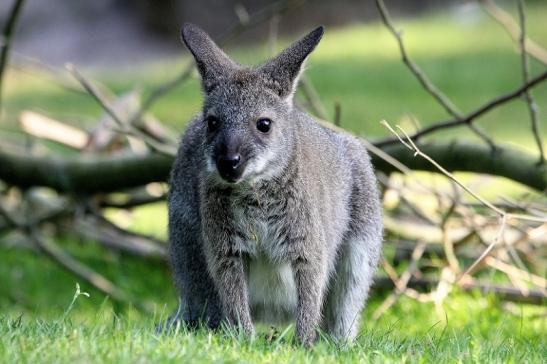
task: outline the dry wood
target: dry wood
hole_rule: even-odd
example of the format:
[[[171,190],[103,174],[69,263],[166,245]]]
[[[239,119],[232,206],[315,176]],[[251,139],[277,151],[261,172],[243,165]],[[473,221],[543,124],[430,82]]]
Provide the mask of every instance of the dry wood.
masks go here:
[[[23,111],[20,115],[19,119],[22,129],[27,133],[34,136],[56,142],[77,149],[82,149],[86,146],[89,137],[87,133],[79,128],[67,124],[32,111]]]

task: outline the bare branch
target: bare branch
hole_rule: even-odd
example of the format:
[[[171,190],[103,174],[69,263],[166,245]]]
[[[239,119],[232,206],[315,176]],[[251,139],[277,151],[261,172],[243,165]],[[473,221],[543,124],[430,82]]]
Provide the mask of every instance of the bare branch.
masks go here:
[[[498,6],[496,4],[493,0],[479,0],[483,7],[490,16],[504,27],[504,28],[509,34],[515,43],[519,43],[519,40],[521,32],[519,26],[512,17],[508,13]],[[524,43],[526,52],[543,64],[547,65],[547,50],[526,36]]]
[[[426,91],[432,95],[443,107],[448,113],[458,119],[461,118],[461,113],[448,97],[441,92],[429,79],[417,65],[413,60],[409,57],[403,42],[401,32],[396,29],[392,22],[389,14],[383,0],[376,0],[376,4],[382,20],[385,25],[393,35],[397,41],[402,57],[403,61],[418,80]]]
[[[84,88],[100,105],[113,119],[117,124],[120,129],[120,132],[137,137],[143,141],[153,150],[159,153],[169,156],[174,156],[176,153],[176,148],[174,145],[170,145],[159,142],[131,124],[127,121],[122,119],[110,105],[110,104],[98,89],[89,81],[72,65],[68,63],[67,68],[71,73],[81,84]]]
[[[454,175],[449,172],[429,156],[421,151],[401,127],[397,126],[400,132],[404,134],[407,140],[403,140],[395,130],[385,121],[381,123],[392,132],[399,140],[399,141],[409,149],[414,152],[414,156],[418,155],[425,159],[433,165],[440,171],[457,184],[476,199],[496,213],[500,216],[501,221],[498,233],[492,242],[474,262],[461,274],[456,278],[454,283],[458,283],[464,277],[472,273],[477,266],[482,263],[485,258],[489,255],[492,250],[500,241],[503,237],[503,233],[506,227],[507,219],[512,218],[547,223],[547,218],[529,215],[515,214],[508,213],[483,198],[469,188],[457,179]]]
[[[530,80],[511,92],[505,94],[494,98],[468,114],[461,119],[453,119],[434,123],[410,135],[411,138],[417,141],[419,139],[434,132],[445,129],[468,124],[473,122],[477,118],[485,114],[495,108],[522,95],[528,90],[539,84],[547,79],[547,71],[545,71]],[[387,145],[398,143],[398,139],[395,137],[392,137],[374,142],[375,145],[379,147],[383,147]]]
[[[78,219],[75,223],[74,229],[79,234],[84,236],[89,239],[97,241],[109,248],[130,253],[138,256],[155,259],[159,259],[163,260],[167,259],[167,244],[152,237],[125,230],[114,224],[102,216],[87,216],[84,218]]]
[[[383,0],[376,0],[376,4],[381,16],[383,22],[397,40],[399,46],[403,61],[418,80],[426,91],[435,98],[440,105],[451,115],[457,120],[461,120],[463,115],[450,99],[437,87],[431,82],[427,76],[411,58],[409,57],[404,44],[401,33],[395,29]],[[492,139],[479,127],[469,122],[468,126],[477,136],[488,144],[492,150],[496,150],[496,146]]]
[[[139,301],[132,302],[127,295],[112,282],[103,276],[77,260],[64,251],[54,243],[45,238],[35,226],[30,226],[19,222],[18,219],[9,212],[0,204],[0,213],[6,220],[10,224],[14,227],[20,230],[32,241],[32,243],[51,259],[65,269],[88,282],[97,289],[105,293],[117,301],[127,303],[131,303],[140,309],[146,311],[150,311],[150,305]]]
[[[18,20],[22,7],[24,3],[24,0],[14,0],[13,4],[6,20],[4,27],[2,31],[2,38],[0,38],[0,47],[1,45],[0,54],[0,110],[1,112],[2,98],[2,93],[3,77],[5,68],[8,60],[10,48],[14,30]]]
[[[421,242],[416,245],[411,255],[411,261],[408,267],[398,280],[394,281],[395,287],[395,291],[390,294],[384,301],[376,310],[373,315],[373,319],[376,320],[380,318],[397,300],[405,291],[411,278],[418,267],[418,263],[423,254],[425,250],[426,244]]]
[[[37,186],[47,186],[59,191],[68,191],[77,193],[110,192],[137,187],[152,182],[166,182],[173,162],[172,157],[157,154],[137,155],[120,153],[113,155],[85,156],[34,156],[22,151],[10,151],[0,146],[0,180],[22,187]],[[422,150],[432,156],[449,170],[482,173],[507,177],[541,192],[547,189],[547,165],[537,166],[536,159],[519,150],[507,147],[500,147],[494,155],[488,147],[456,140],[431,142],[421,145]],[[385,147],[383,151],[391,156],[393,160],[399,160],[398,167],[408,169],[438,172],[436,167],[424,160],[415,158],[401,145]],[[377,170],[388,173],[398,169],[377,156],[373,156],[373,162]]]
[[[531,221],[542,222],[547,222],[547,218],[528,215],[516,214],[511,214],[499,208],[480,196],[460,181],[451,173],[429,156],[423,152],[400,126],[396,126],[405,137],[406,141],[402,139],[396,131],[385,120],[381,123],[392,132],[397,137],[399,141],[409,149],[414,152],[414,156],[418,155],[425,159],[437,168],[441,173],[445,175],[464,189],[464,190],[493,211],[500,215],[500,217],[506,216],[508,218],[513,218]]]
[[[521,54],[522,72],[523,82],[527,83],[529,79],[530,67],[528,57],[525,46],[526,36],[526,16],[524,0],[517,0],[520,25],[520,35],[519,42]],[[538,121],[538,107],[529,89],[524,92],[524,97],[527,103],[529,111],[531,123],[531,127],[539,152],[539,164],[543,164],[545,161],[542,139],[540,135]]]
[[[320,118],[325,120],[328,118],[325,107],[321,101],[319,96],[316,90],[309,79],[304,74],[300,79],[299,85],[302,92],[308,102],[311,112]]]
[[[460,285],[461,289],[466,292],[470,292],[479,291],[484,294],[494,294],[504,300],[540,305],[544,304],[547,297],[544,293],[538,290],[530,289],[527,295],[523,295],[519,289],[502,285],[488,283],[474,282],[465,282]],[[412,288],[424,290],[435,286],[439,283],[437,280],[428,278],[412,278],[407,285],[408,288]],[[373,290],[378,291],[394,288],[394,282],[388,277],[377,277],[374,281]]]

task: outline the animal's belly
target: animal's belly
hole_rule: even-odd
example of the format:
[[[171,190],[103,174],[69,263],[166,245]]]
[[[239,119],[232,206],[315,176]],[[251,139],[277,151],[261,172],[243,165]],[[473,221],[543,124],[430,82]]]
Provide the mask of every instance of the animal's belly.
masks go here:
[[[251,310],[253,319],[264,322],[273,323],[285,322],[293,319],[297,303],[297,294],[292,269],[289,263],[279,264],[275,264],[265,257],[259,257],[249,261],[248,270],[248,284],[250,299]]]

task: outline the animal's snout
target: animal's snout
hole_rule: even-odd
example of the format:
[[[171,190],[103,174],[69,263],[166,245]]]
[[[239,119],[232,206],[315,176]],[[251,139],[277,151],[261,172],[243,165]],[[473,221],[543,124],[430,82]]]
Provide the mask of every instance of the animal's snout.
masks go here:
[[[231,153],[233,154],[220,155],[217,159],[217,168],[221,177],[226,180],[230,182],[234,182],[240,178],[243,171],[243,164],[241,156],[239,153]]]

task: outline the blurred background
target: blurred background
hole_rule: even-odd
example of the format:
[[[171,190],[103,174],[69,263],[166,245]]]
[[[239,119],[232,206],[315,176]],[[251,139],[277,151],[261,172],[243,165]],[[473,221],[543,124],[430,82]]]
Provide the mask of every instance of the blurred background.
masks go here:
[[[192,116],[200,110],[202,97],[197,72],[179,37],[180,25],[187,21],[201,25],[236,60],[245,64],[259,64],[320,23],[327,27],[325,37],[310,58],[297,97],[298,105],[316,116],[361,137],[381,150],[373,153],[383,191],[386,226],[384,257],[364,325],[388,325],[405,317],[399,328],[406,334],[424,332],[441,320],[490,341],[493,330],[509,338],[518,325],[525,325],[524,339],[544,344],[547,260],[547,170],[542,149],[547,139],[545,112],[547,108],[547,3],[543,1],[420,1],[386,0],[382,18],[382,2],[349,0],[335,1],[100,0],[81,2],[57,0],[1,1],[0,26],[3,30],[1,86],[0,160],[0,315],[52,319],[64,313],[77,283],[92,296],[74,306],[75,317],[90,318],[99,310],[148,317],[162,315],[175,308],[177,299],[166,260],[166,212],[167,174],[177,139]],[[430,163],[406,149],[380,121],[385,120],[411,134],[448,122],[456,125],[418,135],[421,148],[488,203],[475,199]],[[389,155],[402,163],[393,168]],[[401,44],[408,60],[402,62]]]

